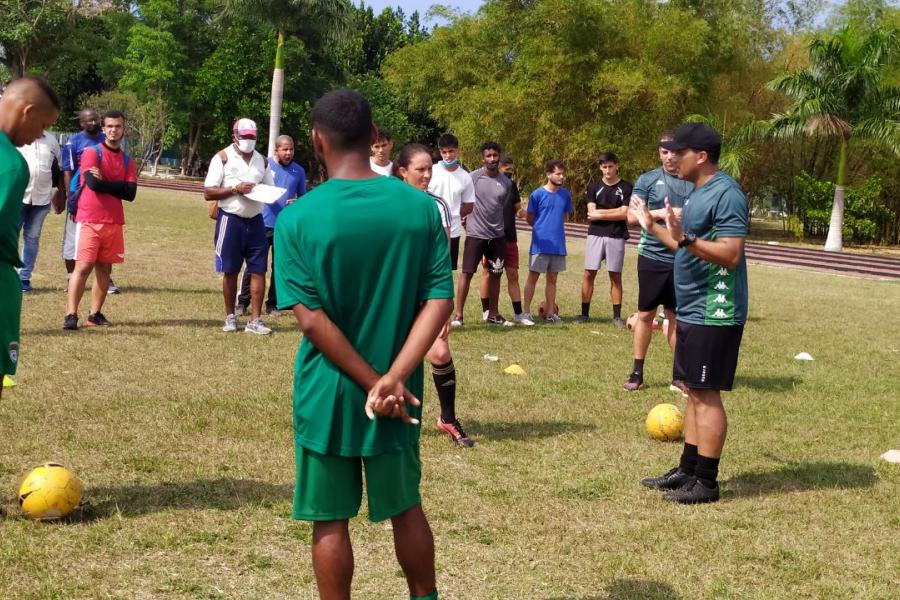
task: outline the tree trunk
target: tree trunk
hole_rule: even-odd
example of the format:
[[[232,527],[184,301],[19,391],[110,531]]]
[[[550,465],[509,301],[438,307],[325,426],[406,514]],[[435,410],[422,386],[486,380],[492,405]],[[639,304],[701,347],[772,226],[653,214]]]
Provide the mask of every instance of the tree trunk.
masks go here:
[[[268,149],[267,156],[274,156],[276,139],[280,134],[280,125],[281,119],[284,84],[283,53],[284,37],[283,32],[279,29],[276,52],[275,63],[273,74],[271,92],[270,115]]]
[[[848,139],[842,136],[840,144],[840,150],[838,162],[838,171],[835,192],[828,233],[824,249],[827,251],[838,252],[842,252],[842,231],[844,207],[845,189],[845,182],[848,148]]]

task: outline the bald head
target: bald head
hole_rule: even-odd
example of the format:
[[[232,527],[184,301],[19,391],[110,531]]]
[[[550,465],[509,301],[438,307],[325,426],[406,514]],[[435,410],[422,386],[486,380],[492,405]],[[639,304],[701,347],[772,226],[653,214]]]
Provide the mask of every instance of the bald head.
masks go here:
[[[42,135],[44,129],[53,124],[59,116],[60,104],[58,97],[45,79],[37,77],[22,77],[11,82],[7,85],[0,100],[0,131],[4,132],[14,145],[21,146],[32,143]]]

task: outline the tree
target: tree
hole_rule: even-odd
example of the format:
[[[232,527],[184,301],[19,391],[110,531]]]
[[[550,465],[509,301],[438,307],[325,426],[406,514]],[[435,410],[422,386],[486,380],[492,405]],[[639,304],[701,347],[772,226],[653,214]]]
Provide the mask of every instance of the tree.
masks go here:
[[[773,134],[780,137],[812,136],[827,139],[837,144],[838,156],[835,192],[825,250],[841,252],[846,174],[851,141],[872,140],[900,156],[900,88],[887,85],[883,80],[899,41],[897,31],[879,28],[866,33],[855,26],[849,25],[831,35],[816,38],[808,45],[810,67],[775,78],[769,85],[772,89],[787,95],[793,101],[785,113],[773,115],[771,122]]]
[[[229,15],[244,14],[270,25],[277,31],[277,39],[271,93],[268,155],[274,155],[275,141],[280,132],[284,86],[284,46],[286,36],[294,36],[320,45],[327,41],[338,45],[346,39],[348,20],[352,7],[347,0],[224,0],[225,12]]]

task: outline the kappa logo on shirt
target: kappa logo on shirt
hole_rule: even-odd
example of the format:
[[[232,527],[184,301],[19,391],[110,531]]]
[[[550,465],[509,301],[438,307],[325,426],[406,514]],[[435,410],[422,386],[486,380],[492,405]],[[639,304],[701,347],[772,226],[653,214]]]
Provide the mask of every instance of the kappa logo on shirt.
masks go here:
[[[725,267],[721,267],[717,272],[718,277],[719,276],[726,276],[729,274],[729,270]]]
[[[727,302],[726,298],[724,294],[719,294],[715,297],[714,301],[717,303],[723,304]]]
[[[727,318],[727,314],[722,308],[718,309],[713,313],[712,317],[718,319],[722,319]]]
[[[17,342],[11,342],[8,346],[8,354],[12,363],[16,363],[18,358],[18,354],[19,346]]]
[[[657,180],[656,185],[665,185],[665,182],[662,180]]]
[[[722,281],[719,281],[714,287],[714,289],[721,291],[725,291],[729,289],[726,283]]]

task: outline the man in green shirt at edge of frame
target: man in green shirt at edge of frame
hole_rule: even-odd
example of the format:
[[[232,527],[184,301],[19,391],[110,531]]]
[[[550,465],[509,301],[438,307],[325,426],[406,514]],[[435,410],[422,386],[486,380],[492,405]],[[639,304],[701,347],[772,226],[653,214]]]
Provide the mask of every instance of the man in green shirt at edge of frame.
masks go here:
[[[22,298],[21,284],[15,268],[22,266],[18,251],[18,245],[22,203],[29,178],[28,164],[16,148],[32,143],[43,135],[44,129],[52,125],[59,117],[60,105],[58,97],[46,81],[38,77],[22,77],[9,83],[0,95],[0,308],[0,391],[2,397],[2,381],[6,376],[15,374],[19,355],[19,336]]]
[[[331,178],[282,212],[275,229],[275,252],[280,257],[276,278],[279,308],[292,310],[304,335],[296,356],[294,386],[294,424],[296,475],[293,517],[313,521],[312,562],[321,599],[349,599],[354,566],[348,523],[360,510],[364,469],[370,521],[391,519],[397,558],[405,574],[411,599],[437,600],[433,536],[421,506],[419,440],[424,356],[452,312],[453,285],[448,245],[437,208],[430,197],[395,178],[382,177],[370,168],[369,149],[376,135],[368,102],[354,90],[340,89],[322,96],[312,110],[312,145]]]

